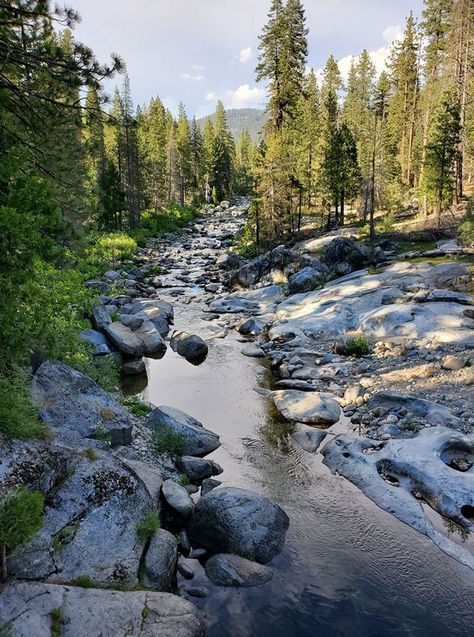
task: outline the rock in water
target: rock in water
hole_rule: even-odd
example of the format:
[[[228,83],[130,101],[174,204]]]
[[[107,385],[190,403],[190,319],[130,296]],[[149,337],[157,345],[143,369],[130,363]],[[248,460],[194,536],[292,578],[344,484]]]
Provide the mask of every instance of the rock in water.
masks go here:
[[[216,586],[236,586],[249,587],[258,586],[266,583],[272,579],[273,573],[271,569],[265,566],[233,554],[218,554],[211,557],[205,564],[206,575]]]
[[[17,637],[49,637],[52,633],[52,613],[60,608],[65,619],[60,628],[62,637],[116,637],[120,635],[141,635],[145,637],[204,637],[206,625],[201,612],[189,601],[172,594],[147,591],[118,591],[39,583],[14,582],[0,595],[0,615],[3,625],[11,626],[11,633]]]
[[[124,325],[120,322],[116,321],[106,326],[105,331],[110,340],[112,341],[119,351],[130,356],[137,357],[141,357],[145,352],[144,343],[140,337],[128,327]]]
[[[144,580],[145,586],[153,590],[164,591],[170,590],[175,575],[177,560],[177,545],[175,537],[171,533],[161,528],[152,538],[147,552],[145,557]]]
[[[266,563],[278,554],[283,548],[290,519],[281,508],[266,498],[248,490],[237,488],[224,487],[214,489],[198,501],[188,532],[192,541],[213,551],[249,553],[257,562]]]
[[[294,442],[300,446],[305,451],[309,453],[315,453],[318,449],[326,436],[327,435],[325,431],[300,423],[296,423],[295,428],[291,436]]]
[[[288,420],[295,421],[307,424],[322,424],[331,425],[335,423],[339,420],[341,411],[339,404],[330,393],[307,392],[295,390],[279,390],[271,393],[276,407]]]
[[[177,459],[177,466],[180,471],[188,476],[191,483],[197,484],[201,483],[204,479],[209,478],[216,475],[220,475],[223,471],[219,465],[211,460],[202,459],[190,456],[184,456]]]
[[[201,423],[192,417],[177,409],[164,406],[160,406],[151,413],[146,422],[145,425],[159,435],[165,435],[170,433],[175,434],[181,438],[183,444],[182,451],[183,455],[202,457],[212,452],[220,446],[219,436],[213,432],[205,429]]]
[[[86,376],[62,363],[45,362],[40,367],[33,378],[31,395],[33,403],[38,406],[41,419],[50,425],[56,430],[66,430],[85,438],[90,438],[104,436],[110,437],[111,446],[127,444],[131,443],[131,434],[133,423],[130,415],[114,398],[99,387],[96,383]]]
[[[170,342],[172,349],[185,358],[189,360],[204,360],[208,352],[208,346],[202,338],[196,335],[192,335],[182,331],[173,331]]]

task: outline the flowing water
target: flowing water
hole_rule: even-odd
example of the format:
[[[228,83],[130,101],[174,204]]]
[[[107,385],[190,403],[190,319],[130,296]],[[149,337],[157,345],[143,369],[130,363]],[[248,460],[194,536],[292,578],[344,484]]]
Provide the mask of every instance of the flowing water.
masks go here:
[[[169,405],[189,413],[221,436],[222,447],[209,456],[223,466],[225,472],[218,478],[226,485],[251,489],[268,497],[282,507],[290,517],[290,526],[284,551],[271,562],[275,574],[271,583],[255,588],[219,588],[209,582],[197,560],[190,562],[197,573],[192,583],[210,589],[209,597],[191,600],[206,612],[209,622],[208,637],[325,637],[466,636],[474,634],[474,573],[442,553],[431,541],[380,509],[344,478],[332,475],[322,463],[322,456],[307,454],[291,446],[286,436],[288,425],[275,412],[269,400],[255,388],[272,386],[271,374],[264,361],[243,357],[240,352],[243,346],[236,332],[231,331],[225,339],[211,339],[209,355],[202,365],[195,367],[169,349],[162,360],[147,360],[148,386],[142,395],[156,405]],[[175,300],[176,327],[208,338],[212,333],[210,324],[202,319],[204,304],[198,301],[190,304]]]

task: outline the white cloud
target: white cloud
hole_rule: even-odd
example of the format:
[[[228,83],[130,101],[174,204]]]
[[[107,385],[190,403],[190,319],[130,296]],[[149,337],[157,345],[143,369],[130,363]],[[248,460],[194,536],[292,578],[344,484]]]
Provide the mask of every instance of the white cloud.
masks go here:
[[[211,92],[206,93],[205,99],[207,100],[205,101],[217,101],[217,96],[215,92],[211,91]]]
[[[180,77],[183,79],[193,81],[199,82],[205,80],[205,76],[201,75],[195,75],[186,73],[182,73]]]
[[[197,64],[193,64],[192,67],[192,69],[198,71],[202,71],[206,70],[206,66],[204,65]]]
[[[265,96],[265,90],[256,86],[251,87],[247,84],[242,84],[237,89],[226,91],[226,97],[225,101],[228,108],[241,108],[255,106],[261,106]]]
[[[239,59],[240,63],[245,63],[252,59],[253,55],[251,47],[247,47],[247,48],[242,49],[239,54]]]
[[[402,39],[403,35],[403,29],[398,25],[393,25],[388,27],[382,32],[382,37],[387,44],[374,51],[370,51],[369,55],[375,67],[377,75],[386,70],[393,44]],[[350,54],[338,60],[338,64],[344,83],[348,78],[352,62],[357,62],[360,56],[355,56]],[[323,69],[319,69],[315,72],[319,83],[323,82]]]

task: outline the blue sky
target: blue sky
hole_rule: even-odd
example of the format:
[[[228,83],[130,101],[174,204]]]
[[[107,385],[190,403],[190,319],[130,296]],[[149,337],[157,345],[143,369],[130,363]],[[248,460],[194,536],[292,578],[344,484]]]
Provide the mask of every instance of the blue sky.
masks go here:
[[[76,29],[76,37],[93,48],[100,60],[104,62],[112,51],[124,57],[130,77],[135,103],[141,104],[158,95],[174,113],[180,100],[185,104],[188,114],[202,116],[213,111],[218,98],[222,99],[226,107],[263,107],[265,103],[265,87],[255,85],[254,74],[259,34],[266,20],[270,0],[71,0],[70,4],[78,10],[83,20]],[[347,72],[351,58],[366,48],[370,51],[377,66],[382,68],[391,41],[398,36],[410,11],[419,16],[422,9],[422,0],[305,0],[310,50],[308,66],[320,69],[331,52],[339,61],[343,73]],[[106,88],[113,91],[115,82]]]

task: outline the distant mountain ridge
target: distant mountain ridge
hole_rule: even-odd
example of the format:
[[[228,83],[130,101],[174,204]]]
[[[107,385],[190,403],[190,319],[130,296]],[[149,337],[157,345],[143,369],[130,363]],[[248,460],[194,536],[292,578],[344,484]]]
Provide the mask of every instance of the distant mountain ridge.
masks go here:
[[[246,128],[254,141],[261,137],[261,130],[265,122],[265,111],[260,109],[252,108],[244,108],[240,109],[232,109],[226,110],[227,120],[229,127],[234,138],[237,140],[241,132]],[[210,119],[214,121],[214,115],[210,115],[199,119],[198,122],[201,128],[203,128],[206,121]]]

